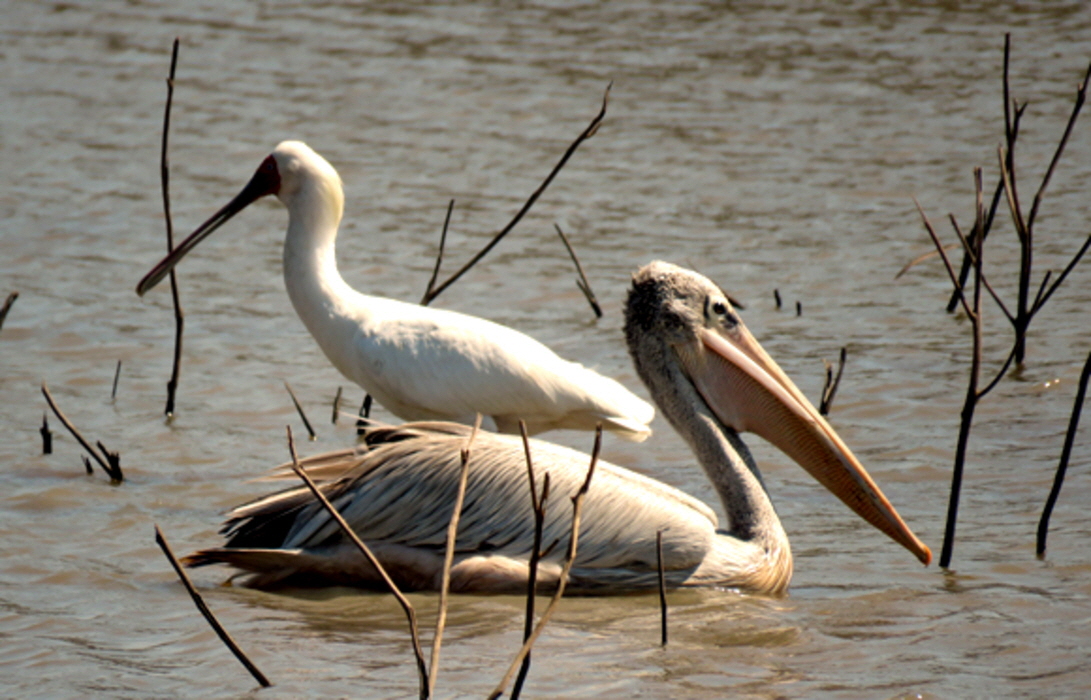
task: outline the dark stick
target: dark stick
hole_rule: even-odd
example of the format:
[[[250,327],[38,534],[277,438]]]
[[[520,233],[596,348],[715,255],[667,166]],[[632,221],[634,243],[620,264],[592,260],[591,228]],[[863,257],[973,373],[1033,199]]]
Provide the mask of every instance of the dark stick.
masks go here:
[[[344,519],[299,464],[291,428],[286,426],[289,449],[292,460],[292,470],[300,477],[316,498],[326,509],[345,534],[355,545],[377,572],[402,608],[407,618],[420,681],[420,700],[427,700],[429,684],[428,671],[420,644],[418,626],[414,608],[398,587],[377,558]]]
[[[311,441],[316,440],[316,434],[311,425],[301,405],[289,384],[285,380],[284,385],[287,390],[308,433]]]
[[[797,317],[801,316],[802,314],[802,306],[800,301],[796,301],[796,313]]]
[[[44,381],[41,389],[50,407],[56,416],[83,447],[90,456],[94,458],[113,482],[120,483],[123,479],[119,464],[115,467],[116,453],[110,453],[103,449],[104,454],[110,459],[110,463],[104,460],[67,418],[55,402]]]
[[[11,292],[8,296],[4,304],[0,309],[0,327],[2,327],[4,321],[10,309],[14,302],[19,296],[19,292]]]
[[[478,253],[467,263],[443,283],[425,295],[421,303],[426,306],[481,259],[510,232],[530,209],[582,143],[596,133],[605,115],[608,102],[609,93],[612,86],[612,81],[607,87],[603,97],[602,106],[599,112],[589,125],[568,148],[560,160],[538,188],[534,191],[511,221]]]
[[[567,237],[559,225],[554,224],[556,230],[569,253],[577,269],[579,276],[579,280],[577,280],[577,285],[584,294],[592,308],[597,318],[602,318],[603,313],[592,290],[579,260]]]
[[[196,607],[226,646],[246,668],[262,687],[270,687],[272,684],[250,659],[245,654],[219,622],[205,603],[202,597],[196,589],[175,556],[157,525],[155,525],[155,538],[157,543],[166,556],[185,587]]]
[[[424,295],[420,303],[422,305],[428,305],[442,262],[447,234],[455,200],[450,199],[441,233],[441,237],[435,265]]]
[[[167,97],[164,116],[161,151],[161,163],[160,168],[168,252],[173,251],[173,229],[170,204],[168,142],[170,118],[179,45],[177,37],[173,43],[171,63],[167,83]],[[170,285],[175,318],[175,343],[173,359],[172,373],[167,385],[168,395],[164,413],[169,417],[174,415],[176,390],[179,382],[182,349],[182,337],[184,326],[184,315],[181,307],[175,270],[170,270]]]
[[[122,362],[119,358],[116,368],[111,394],[111,400],[116,400],[116,397]]]
[[[547,500],[549,495],[550,479],[548,471],[544,476],[541,497],[538,497],[526,425],[524,421],[519,421],[527,466],[529,486],[535,523],[533,546],[528,567],[528,578],[526,610],[523,642],[527,641],[533,632],[537,585],[538,568],[542,554],[541,548]],[[531,664],[531,655],[529,651],[524,657],[513,687],[511,696],[513,700],[519,697]]]
[[[1079,382],[1073,409],[1067,431],[1054,481],[1038,526],[1036,552],[1039,558],[1044,556],[1050,518],[1062,486],[1075,437],[1079,423],[1088,383],[1091,373],[1091,354],[1089,354],[1082,371]]]
[[[372,398],[370,394],[365,394],[361,407],[358,414],[358,419],[356,423],[357,431],[357,435],[361,435],[365,432],[366,421],[369,419],[372,402]]]
[[[337,390],[333,401],[332,410],[332,424],[336,425],[338,420],[339,406],[340,401],[342,394],[342,387],[339,386]]]
[[[827,378],[822,394],[819,410],[820,414],[824,416],[828,415],[839,384],[841,380],[847,354],[846,348],[842,346],[839,356],[838,369],[834,378],[830,363],[826,363]]]
[[[571,536],[555,593],[531,635],[524,643],[502,680],[489,696],[489,700],[495,700],[500,697],[516,671],[551,617],[563,595],[577,552],[581,509],[583,500],[589,488],[601,447],[601,424],[596,429],[595,442],[586,479],[576,494],[572,497],[573,509]]]
[[[774,289],[774,297],[777,310],[782,308],[782,300],[778,289]]]
[[[664,570],[662,556],[662,530],[658,530],[656,534],[656,544],[659,596],[661,616],[661,646],[665,647],[668,642],[668,619]]]
[[[461,463],[458,487],[447,534],[436,625],[429,667],[428,697],[432,697],[438,673],[441,645],[447,614],[451,571],[456,544],[458,528],[466,490],[471,447],[480,428],[481,413],[476,416],[474,425],[465,447],[460,452]]]
[[[43,423],[39,430],[43,441],[43,455],[47,455],[52,453],[52,433],[48,426],[47,413],[43,412]]]

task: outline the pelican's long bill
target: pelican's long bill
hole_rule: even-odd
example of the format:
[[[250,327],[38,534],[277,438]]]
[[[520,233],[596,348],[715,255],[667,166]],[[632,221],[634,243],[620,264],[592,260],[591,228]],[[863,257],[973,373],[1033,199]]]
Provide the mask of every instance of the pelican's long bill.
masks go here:
[[[751,335],[740,321],[728,330],[705,327],[699,333],[701,344],[695,348],[681,349],[678,354],[688,374],[707,404],[724,424],[736,430],[753,432],[776,446],[806,470],[861,517],[910,551],[925,565],[931,562],[932,552],[907,526],[861,464],[827,422]]]
[[[137,286],[136,291],[141,296],[154,287],[167,276],[177,263],[205,238],[236,214],[261,197],[278,192],[280,184],[280,179],[275,160],[270,156],[263,162],[249,182],[240,193],[192,233],[147,273]]]

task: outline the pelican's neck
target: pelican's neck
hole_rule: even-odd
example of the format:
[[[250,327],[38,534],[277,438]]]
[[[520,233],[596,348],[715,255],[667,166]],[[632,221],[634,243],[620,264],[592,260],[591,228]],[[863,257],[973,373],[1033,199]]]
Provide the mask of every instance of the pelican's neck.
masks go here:
[[[764,487],[758,467],[745,444],[735,431],[723,425],[714,415],[676,363],[666,360],[665,366],[650,370],[637,364],[654,399],[676,430],[688,443],[720,497],[727,519],[728,533],[734,538],[757,546],[766,552],[790,552],[786,534]]]

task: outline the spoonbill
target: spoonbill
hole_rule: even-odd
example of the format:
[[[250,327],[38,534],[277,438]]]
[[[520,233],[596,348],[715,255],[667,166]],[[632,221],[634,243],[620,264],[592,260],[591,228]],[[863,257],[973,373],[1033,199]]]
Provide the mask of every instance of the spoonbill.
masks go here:
[[[518,433],[518,420],[524,419],[531,433],[563,428],[592,430],[598,424],[635,442],[647,438],[655,409],[615,381],[574,362],[564,360],[541,343],[517,331],[483,319],[451,311],[430,308],[358,292],[344,281],[336,265],[335,242],[343,211],[343,184],[337,172],[325,159],[301,141],[284,141],[265,159],[243,190],[160,261],[136,286],[139,296],[156,286],[178,262],[211,233],[257,199],[272,193],[288,208],[289,219],[283,254],[284,283],[296,312],[335,368],[402,420],[447,420],[471,424],[478,413],[491,418],[498,431]]]
[[[728,522],[722,530],[712,509],[689,495],[646,476],[600,461],[583,504],[578,552],[566,589],[575,593],[613,593],[657,588],[656,532],[662,532],[662,558],[668,587],[718,585],[772,595],[785,591],[794,567],[788,539],[765,489],[758,467],[736,431],[753,431],[775,444],[868,522],[929,564],[932,552],[911,531],[842,440],[749,333],[722,291],[702,275],[665,263],[653,262],[635,274],[626,309],[626,335],[632,357],[656,404],[690,446],[719,495]],[[310,458],[305,467],[361,538],[366,541],[400,587],[436,590],[441,579],[445,538],[460,472],[460,449],[465,446],[469,428],[451,423],[420,423],[370,429],[362,446]],[[190,567],[224,562],[250,574],[247,586],[325,582],[377,587],[378,576],[305,487],[299,486],[239,506],[228,514],[226,546],[199,551],[186,558]],[[534,528],[522,442],[513,436],[479,433],[470,448],[468,483],[451,577],[452,590],[467,592],[518,592],[525,589]],[[542,542],[568,541],[571,511],[564,503],[581,485],[590,460],[585,454],[534,439],[530,447],[537,475],[549,473],[553,498],[548,507]],[[538,578],[546,589],[557,583],[565,547],[559,546],[542,560]]]

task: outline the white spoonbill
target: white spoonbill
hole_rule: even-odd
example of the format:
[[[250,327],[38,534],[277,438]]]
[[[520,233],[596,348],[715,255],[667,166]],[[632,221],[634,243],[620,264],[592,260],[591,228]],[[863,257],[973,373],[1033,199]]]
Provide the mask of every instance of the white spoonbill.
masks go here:
[[[770,439],[863,518],[929,564],[932,552],[913,534],[841,439],[751,336],[720,289],[702,275],[656,261],[636,273],[627,304],[626,332],[632,357],[655,402],[689,444],[721,498],[728,522],[722,530],[712,509],[676,489],[623,468],[600,462],[584,502],[577,558],[566,589],[574,593],[610,593],[654,589],[657,585],[656,532],[663,532],[663,560],[668,586],[723,586],[764,593],[782,593],[794,569],[788,539],[766,491],[756,464],[736,431],[749,430]],[[468,427],[449,423],[422,423],[371,429],[363,446],[307,459],[308,468],[330,499],[402,587],[434,590],[440,585],[444,546]],[[232,510],[224,532],[230,537],[224,547],[199,551],[186,559],[190,566],[226,562],[250,574],[248,586],[326,582],[376,587],[378,576],[304,486],[264,497]],[[522,443],[513,436],[479,433],[471,448],[467,490],[452,572],[453,591],[518,592],[525,588],[534,529]],[[556,584],[570,527],[568,499],[585,479],[588,456],[535,439],[531,450],[537,475],[550,474],[552,498],[548,506],[543,542],[562,542],[542,561],[539,578],[545,588]]]
[[[593,429],[597,423],[631,440],[644,440],[655,409],[614,380],[559,357],[540,342],[512,329],[476,317],[358,293],[343,280],[336,265],[335,242],[343,211],[343,187],[337,171],[323,158],[301,141],[280,142],[237,196],[191,234],[141,280],[136,290],[140,296],[159,283],[186,254],[227,220],[259,198],[273,193],[288,208],[289,220],[283,255],[285,285],[297,313],[333,365],[392,413],[405,420],[448,420],[471,423],[478,413],[491,418],[499,431],[518,432],[518,420],[523,419],[532,433],[561,428]]]

